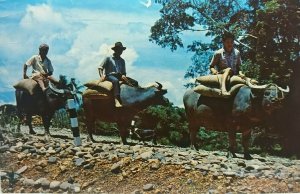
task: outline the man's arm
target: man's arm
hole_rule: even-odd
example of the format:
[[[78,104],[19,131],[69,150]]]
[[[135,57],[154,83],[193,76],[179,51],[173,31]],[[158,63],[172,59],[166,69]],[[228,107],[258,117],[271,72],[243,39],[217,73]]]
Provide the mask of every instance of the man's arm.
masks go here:
[[[215,68],[219,61],[219,59],[217,55],[217,54],[216,52],[213,56],[213,57],[210,64],[210,70],[213,75],[219,74],[218,73],[218,72]]]
[[[45,76],[51,76],[53,74],[54,70],[54,69],[50,60],[49,61],[47,72],[47,75]]]
[[[236,74],[242,76],[240,77],[244,77],[246,76],[242,73],[241,68],[241,66],[242,62],[240,52],[238,52],[237,62],[236,67]]]
[[[126,65],[124,60],[123,59],[122,70],[121,68],[122,80],[129,82],[128,81],[128,80],[126,76]]]
[[[103,82],[104,81],[106,76],[104,71],[108,58],[105,58],[100,65],[98,69],[100,78]]]
[[[28,77],[26,73],[27,71],[27,66],[25,63],[23,66],[23,79],[28,79]]]
[[[32,66],[33,65],[35,61],[35,57],[33,55],[31,58],[27,60],[25,64],[23,66],[23,78],[26,79],[28,78],[27,73],[28,66]]]

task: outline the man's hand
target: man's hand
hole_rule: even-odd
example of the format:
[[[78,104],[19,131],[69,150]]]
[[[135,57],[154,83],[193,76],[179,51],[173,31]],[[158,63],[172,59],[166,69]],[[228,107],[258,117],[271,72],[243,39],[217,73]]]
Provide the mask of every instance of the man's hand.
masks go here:
[[[105,79],[106,78],[104,74],[103,76],[100,77],[100,80],[103,82]]]
[[[217,75],[218,73],[218,71],[214,69],[211,69],[211,73],[214,75]]]
[[[125,75],[122,75],[121,79],[122,77],[122,80],[126,81],[127,79]]]
[[[23,79],[28,79],[29,78],[26,74],[25,72],[23,75]]]

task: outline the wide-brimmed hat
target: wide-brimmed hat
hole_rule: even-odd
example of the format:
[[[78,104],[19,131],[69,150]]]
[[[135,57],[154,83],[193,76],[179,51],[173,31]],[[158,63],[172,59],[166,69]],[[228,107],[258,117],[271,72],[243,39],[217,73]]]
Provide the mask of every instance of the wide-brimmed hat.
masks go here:
[[[110,48],[113,50],[118,49],[116,48],[120,48],[124,50],[126,49],[126,46],[125,48],[121,42],[116,42],[114,47]]]

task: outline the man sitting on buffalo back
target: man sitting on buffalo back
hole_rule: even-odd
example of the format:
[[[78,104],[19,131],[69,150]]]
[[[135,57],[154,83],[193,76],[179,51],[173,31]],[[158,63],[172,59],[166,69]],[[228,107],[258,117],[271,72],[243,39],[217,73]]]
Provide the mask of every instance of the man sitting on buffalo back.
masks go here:
[[[210,68],[211,72],[213,75],[222,74],[221,87],[221,92],[223,96],[230,96],[230,94],[226,89],[226,82],[232,75],[236,75],[240,74],[241,57],[240,52],[236,49],[234,47],[234,35],[228,32],[225,32],[222,37],[223,44],[223,48],[220,49],[216,51],[212,59],[210,64]]]
[[[115,106],[118,107],[122,107],[120,95],[120,86],[119,81],[123,80],[124,81],[128,81],[126,75],[126,70],[125,61],[121,56],[126,47],[123,46],[121,42],[116,42],[114,47],[111,48],[114,52],[112,57],[106,57],[102,63],[100,65],[99,70],[99,74],[102,81],[106,80],[112,82],[113,86],[113,92],[115,100]]]
[[[23,71],[23,78],[25,79],[29,78],[26,73],[28,68],[28,67],[32,67],[32,79],[36,81],[39,85],[44,93],[45,89],[46,91],[45,82],[48,80],[52,81],[50,82],[58,83],[58,81],[52,77],[53,72],[54,70],[52,64],[50,60],[47,56],[49,50],[49,46],[46,44],[41,44],[39,48],[39,53],[38,55],[34,55],[24,64]]]

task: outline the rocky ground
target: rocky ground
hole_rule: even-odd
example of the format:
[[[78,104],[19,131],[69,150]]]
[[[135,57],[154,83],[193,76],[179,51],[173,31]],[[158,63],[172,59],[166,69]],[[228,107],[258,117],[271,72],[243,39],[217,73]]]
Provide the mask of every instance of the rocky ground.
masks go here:
[[[73,193],[200,193],[214,193],[237,192],[241,193],[276,192],[300,192],[300,161],[276,157],[262,157],[253,154],[254,159],[247,161],[242,159],[242,155],[237,158],[227,158],[225,152],[210,152],[202,150],[196,151],[184,148],[146,145],[131,141],[132,145],[120,145],[117,138],[97,137],[100,143],[92,143],[85,141],[87,136],[83,135],[83,145],[79,147],[73,147],[71,132],[67,130],[57,130],[51,133],[57,137],[46,140],[41,129],[38,135],[28,135],[22,127],[22,135],[13,134],[2,129],[5,138],[0,147],[0,164],[1,186],[2,192],[18,192],[27,193],[31,192],[60,193],[66,192]]]

